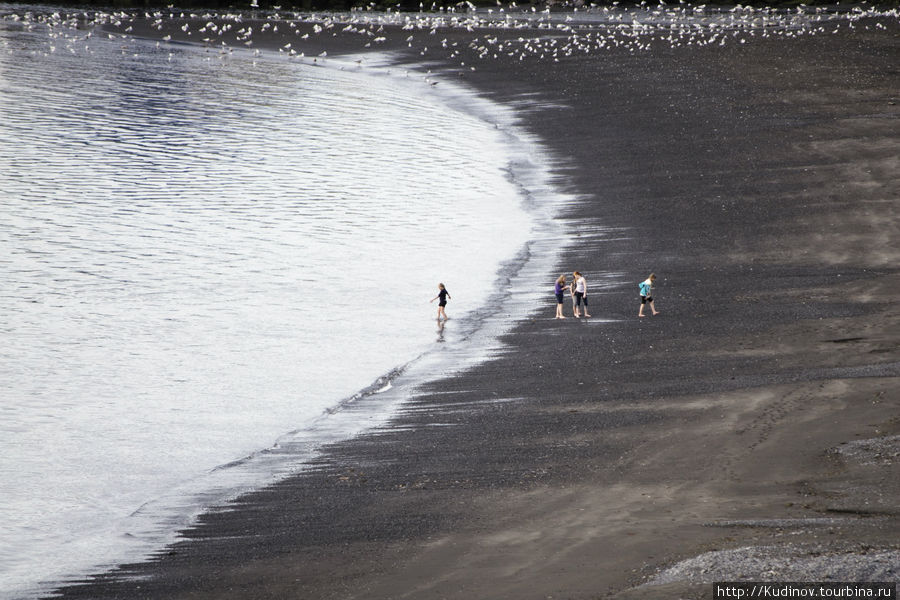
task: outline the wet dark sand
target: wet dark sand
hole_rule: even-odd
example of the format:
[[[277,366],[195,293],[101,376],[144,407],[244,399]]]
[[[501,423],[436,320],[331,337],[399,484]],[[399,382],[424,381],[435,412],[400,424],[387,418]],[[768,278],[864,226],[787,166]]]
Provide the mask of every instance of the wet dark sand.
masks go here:
[[[329,447],[315,470],[246,496],[224,510],[206,514],[182,541],[156,558],[63,590],[64,598],[414,599],[677,598],[712,597],[710,581],[733,579],[900,579],[900,443],[900,336],[900,316],[893,303],[900,290],[900,97],[900,33],[894,21],[886,31],[873,29],[698,49],[658,47],[650,52],[609,51],[551,61],[471,60],[477,71],[449,72],[432,65],[435,77],[463,80],[494,100],[520,105],[525,129],[538,135],[559,160],[558,185],[581,198],[563,217],[576,241],[547,280],[547,302],[505,338],[511,352],[460,376],[430,384],[385,430]],[[608,286],[591,294],[591,311],[609,322],[555,321],[550,287],[556,275],[579,268],[595,284],[609,272]],[[658,273],[657,317],[637,319],[637,285],[651,271]],[[662,570],[701,555],[705,557],[655,579]],[[741,556],[704,553],[743,548]],[[337,37],[328,42],[330,56],[342,46]],[[464,32],[441,32],[441,38],[463,39]]]

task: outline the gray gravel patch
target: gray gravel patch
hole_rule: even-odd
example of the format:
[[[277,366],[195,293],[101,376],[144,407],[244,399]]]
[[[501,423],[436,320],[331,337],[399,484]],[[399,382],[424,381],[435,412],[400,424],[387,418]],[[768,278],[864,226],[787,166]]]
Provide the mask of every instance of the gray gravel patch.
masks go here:
[[[695,584],[722,581],[896,581],[900,578],[900,550],[885,550],[842,552],[823,552],[812,549],[789,545],[785,546],[751,546],[728,550],[708,552],[681,562],[663,571],[642,587],[682,582]]]
[[[831,451],[845,459],[853,460],[863,465],[884,464],[892,464],[900,458],[900,435],[850,441],[835,448]]]

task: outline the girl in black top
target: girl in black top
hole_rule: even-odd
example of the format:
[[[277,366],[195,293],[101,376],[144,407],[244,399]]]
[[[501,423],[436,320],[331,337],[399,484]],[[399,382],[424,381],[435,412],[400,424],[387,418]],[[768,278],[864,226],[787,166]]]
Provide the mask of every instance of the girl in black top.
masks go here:
[[[439,299],[437,318],[439,322],[443,316],[444,321],[448,319],[445,311],[445,307],[447,303],[447,299],[451,298],[443,283],[438,284],[439,291],[438,295],[432,298],[430,302]]]

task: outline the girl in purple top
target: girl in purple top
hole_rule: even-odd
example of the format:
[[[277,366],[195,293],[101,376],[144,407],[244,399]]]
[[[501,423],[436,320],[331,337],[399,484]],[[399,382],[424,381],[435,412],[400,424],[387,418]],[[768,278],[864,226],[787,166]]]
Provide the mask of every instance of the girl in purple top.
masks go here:
[[[556,309],[556,319],[562,319],[566,318],[563,314],[564,291],[566,288],[566,277],[564,273],[557,280],[555,284],[555,294],[557,302]]]

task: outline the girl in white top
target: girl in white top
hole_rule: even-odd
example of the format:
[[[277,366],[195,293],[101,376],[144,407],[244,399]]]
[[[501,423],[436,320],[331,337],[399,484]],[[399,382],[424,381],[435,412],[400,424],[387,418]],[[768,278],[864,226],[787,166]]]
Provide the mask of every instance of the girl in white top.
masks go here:
[[[576,271],[572,274],[574,275],[575,290],[573,295],[575,299],[574,315],[576,318],[580,318],[580,306],[583,301],[584,307],[584,316],[588,317],[592,316],[588,312],[587,285],[585,279],[580,272]]]

